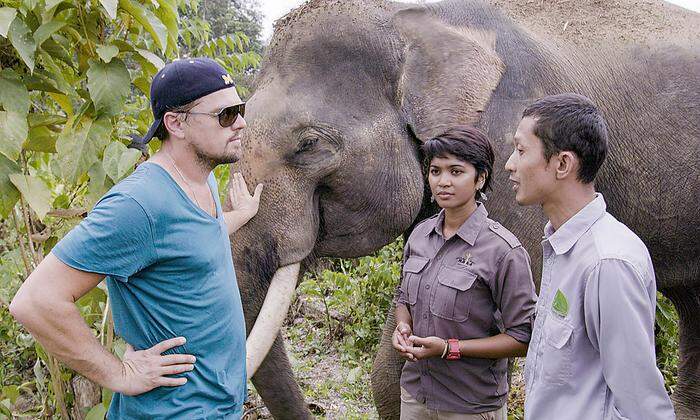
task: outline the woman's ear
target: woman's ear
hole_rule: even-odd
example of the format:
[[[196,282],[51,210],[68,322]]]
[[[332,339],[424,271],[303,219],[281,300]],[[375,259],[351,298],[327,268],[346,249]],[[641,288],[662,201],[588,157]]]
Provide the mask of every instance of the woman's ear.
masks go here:
[[[488,175],[487,171],[483,171],[477,176],[476,187],[477,190],[481,190],[483,189],[486,182],[486,179]]]

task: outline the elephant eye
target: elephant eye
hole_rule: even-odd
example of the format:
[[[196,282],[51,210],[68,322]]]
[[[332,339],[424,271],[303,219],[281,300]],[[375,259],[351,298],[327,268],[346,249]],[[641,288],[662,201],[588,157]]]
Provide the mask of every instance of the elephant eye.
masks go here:
[[[298,128],[294,129],[292,133],[295,137],[296,143],[291,143],[289,151],[285,154],[284,158],[290,165],[311,171],[328,170],[339,161],[336,159],[340,154],[342,147],[341,137],[338,131],[329,126],[321,124],[305,125]]]
[[[297,153],[302,153],[309,150],[310,149],[316,144],[317,140],[317,138],[313,137],[310,137],[303,139],[300,143],[298,147]]]

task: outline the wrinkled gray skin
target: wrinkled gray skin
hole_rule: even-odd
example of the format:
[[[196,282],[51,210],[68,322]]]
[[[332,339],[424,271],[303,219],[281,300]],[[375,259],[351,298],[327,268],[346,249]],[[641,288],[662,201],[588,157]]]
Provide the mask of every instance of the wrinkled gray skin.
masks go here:
[[[636,232],[651,249],[659,287],[677,306],[681,322],[680,374],[673,401],[679,414],[692,418],[700,415],[700,173],[700,49],[670,39],[653,46],[627,47],[608,54],[596,44],[592,50],[555,43],[528,32],[490,5],[466,0],[418,6],[366,0],[313,1],[279,21],[247,110],[248,129],[244,142],[244,157],[232,170],[242,170],[249,185],[265,183],[260,213],[231,239],[249,333],[274,273],[279,266],[302,261],[303,267],[321,256],[354,257],[369,254],[397,237],[430,213],[418,145],[453,123],[473,124],[485,130],[493,141],[496,153],[495,186],[487,204],[491,216],[517,234],[532,256],[535,278],[539,278],[540,240],[544,219],[539,209],[517,207],[503,166],[513,147],[510,143],[524,106],[542,95],[573,91],[589,96],[598,104],[610,124],[610,154],[598,177],[597,188],[604,193],[610,212]],[[311,416],[295,381],[279,334],[270,352],[252,381],[276,419],[299,419]],[[371,382],[380,416],[397,419],[399,407],[399,377],[401,365],[389,343],[394,323],[393,307],[388,315]]]

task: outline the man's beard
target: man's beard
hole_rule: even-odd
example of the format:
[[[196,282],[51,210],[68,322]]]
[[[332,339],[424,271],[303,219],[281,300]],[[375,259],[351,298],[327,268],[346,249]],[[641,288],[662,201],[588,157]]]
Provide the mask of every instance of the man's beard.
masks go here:
[[[194,151],[198,162],[201,166],[206,168],[212,170],[217,166],[223,164],[229,164],[234,163],[239,160],[238,154],[234,151],[224,152],[223,154],[213,155],[209,154],[194,146]]]

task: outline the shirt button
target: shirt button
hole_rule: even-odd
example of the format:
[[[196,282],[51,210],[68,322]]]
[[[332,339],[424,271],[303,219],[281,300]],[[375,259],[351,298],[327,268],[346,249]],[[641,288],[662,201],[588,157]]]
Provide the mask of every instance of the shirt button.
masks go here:
[[[427,319],[427,314],[424,314],[423,317],[423,319]]]
[[[426,285],[425,288],[426,289],[430,289],[430,285]]]

